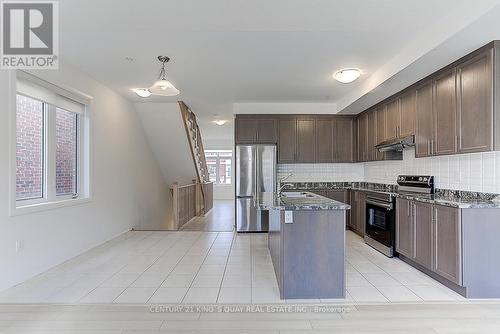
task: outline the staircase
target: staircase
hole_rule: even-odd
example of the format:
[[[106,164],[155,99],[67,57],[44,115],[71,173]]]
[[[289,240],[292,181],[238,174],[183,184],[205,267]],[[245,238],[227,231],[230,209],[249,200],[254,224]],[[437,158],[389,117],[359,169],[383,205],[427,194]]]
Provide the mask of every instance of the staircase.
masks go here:
[[[188,107],[183,101],[179,101],[180,108],[185,127],[194,161],[196,165],[197,175],[199,183],[209,182],[209,177],[207,165],[200,131],[196,120],[196,116]]]
[[[206,185],[211,184],[202,141],[200,130],[196,118],[196,116],[183,101],[179,101],[180,110],[185,127],[191,151],[196,168],[198,182],[201,184],[201,194],[203,198],[203,203],[202,214],[206,214],[212,207],[212,204],[207,205],[207,203],[211,203],[212,194],[207,193],[208,186]]]

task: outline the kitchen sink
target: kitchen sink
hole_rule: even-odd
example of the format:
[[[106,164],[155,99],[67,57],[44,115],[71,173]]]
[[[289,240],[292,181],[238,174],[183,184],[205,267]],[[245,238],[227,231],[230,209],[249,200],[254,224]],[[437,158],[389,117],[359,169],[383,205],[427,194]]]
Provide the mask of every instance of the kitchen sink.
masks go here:
[[[280,194],[282,197],[291,198],[311,198],[315,196],[311,194],[304,192],[284,192]]]

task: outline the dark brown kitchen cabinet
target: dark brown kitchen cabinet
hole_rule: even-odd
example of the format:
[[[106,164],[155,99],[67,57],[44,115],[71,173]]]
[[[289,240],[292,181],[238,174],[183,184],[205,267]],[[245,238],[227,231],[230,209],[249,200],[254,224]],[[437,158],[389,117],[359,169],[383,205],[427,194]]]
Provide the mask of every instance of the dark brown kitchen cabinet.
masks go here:
[[[416,89],[415,97],[416,101],[416,116],[415,139],[415,144],[416,146],[415,151],[416,157],[427,157],[432,154],[431,147],[431,142],[433,138],[433,115],[432,92],[432,82],[428,82]]]
[[[365,233],[366,212],[366,193],[359,191],[353,191],[351,199],[351,229],[359,235],[364,237]]]
[[[414,201],[398,198],[396,208],[396,249],[399,254],[417,263],[429,271],[433,272],[458,285],[462,285],[463,281],[462,217],[461,210],[457,208]]]
[[[427,268],[432,268],[433,260],[433,208],[431,204],[418,202],[413,202],[414,234],[414,261]]]
[[[333,153],[334,162],[354,162],[355,158],[354,133],[354,123],[355,123],[353,118],[336,118],[334,121],[335,126],[334,129],[334,155]]]
[[[257,119],[257,142],[260,143],[268,143],[272,144],[277,142],[277,135],[276,120],[272,119]]]
[[[250,118],[237,118],[235,121],[235,139],[236,143],[255,143],[257,140],[257,120]]]
[[[296,133],[297,135],[296,126],[296,119],[278,119],[278,163],[295,163],[296,145]]]
[[[324,163],[330,163],[334,162],[334,120],[330,119],[317,119],[316,124],[316,128],[317,158],[317,162]]]
[[[388,103],[387,102],[385,120],[386,118],[385,133],[385,140],[392,140],[398,138],[399,134],[399,129],[401,120],[400,109],[399,99],[395,99]]]
[[[357,155],[358,153],[357,161],[363,162],[368,160],[368,117],[367,113],[363,113],[358,117],[357,122]]]
[[[414,90],[403,94],[400,98],[400,111],[401,119],[399,127],[399,137],[405,137],[410,136],[415,134],[415,114],[416,102],[415,100],[416,94]]]
[[[327,193],[326,197],[337,201],[343,203],[351,205],[350,195],[351,191],[343,189],[339,189],[337,190],[328,190]],[[350,218],[352,209],[350,210],[346,210],[346,224],[349,228],[351,225]]]
[[[327,197],[327,191],[325,190],[312,190],[311,192],[318,195],[325,197]]]
[[[385,109],[386,111],[385,105],[379,107],[375,110],[376,116],[376,132],[375,130],[376,138],[375,143],[377,145],[381,143],[385,140]],[[385,153],[381,152],[378,150],[376,150],[376,159],[377,161],[384,160],[385,156]]]
[[[414,243],[413,239],[414,224],[412,210],[412,204],[409,200],[398,198],[396,205],[397,209],[396,224],[396,251],[401,254],[411,259],[414,257]]]
[[[458,151],[461,153],[466,153],[488,151],[493,149],[493,85],[493,64],[492,60],[493,56],[493,50],[491,49],[483,53],[478,55],[458,66],[457,71],[458,99],[458,107],[457,122],[459,142],[458,143]]]
[[[377,139],[377,115],[376,110],[373,109],[367,113],[367,123],[368,121],[367,128],[368,126],[367,135],[367,161],[376,161],[378,157],[378,151],[375,147]]]
[[[316,162],[316,123],[315,119],[297,119],[297,133],[296,158],[296,162]]]
[[[434,244],[435,248],[434,261],[434,271],[443,277],[459,285],[462,283],[462,249],[460,211],[459,209],[450,207],[434,205]]]
[[[386,140],[385,133],[385,127],[386,117],[385,119],[386,113],[386,107],[387,106],[383,105],[376,109],[377,115],[377,119],[376,128],[377,126],[376,133],[376,143],[379,144],[384,141]]]
[[[457,97],[456,90],[456,69],[451,69],[441,74],[433,80],[433,99],[434,121],[434,131],[433,136],[434,140],[431,140],[431,150],[433,155],[439,155],[452,154],[457,152],[457,140],[458,142],[456,127],[457,106],[456,101]]]

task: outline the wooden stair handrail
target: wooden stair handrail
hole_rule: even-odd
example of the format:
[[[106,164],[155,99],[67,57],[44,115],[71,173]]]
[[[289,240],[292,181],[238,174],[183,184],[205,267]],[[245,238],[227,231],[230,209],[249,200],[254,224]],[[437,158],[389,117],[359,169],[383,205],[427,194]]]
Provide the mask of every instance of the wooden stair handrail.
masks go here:
[[[178,101],[179,106],[190,148],[197,175],[197,179],[199,183],[209,182],[208,175],[208,169],[204,149],[200,130],[196,120],[196,116],[183,101]],[[206,197],[204,187],[201,187],[201,195],[204,200]],[[208,212],[209,211],[204,206],[203,211]]]

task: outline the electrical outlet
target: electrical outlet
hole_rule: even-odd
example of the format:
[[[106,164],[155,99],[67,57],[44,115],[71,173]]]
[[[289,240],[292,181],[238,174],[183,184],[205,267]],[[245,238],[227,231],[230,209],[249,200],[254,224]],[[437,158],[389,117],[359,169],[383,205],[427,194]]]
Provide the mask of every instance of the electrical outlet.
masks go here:
[[[284,212],[285,214],[285,222],[286,224],[290,224],[293,223],[293,211],[286,211]]]
[[[19,253],[23,251],[24,249],[24,240],[17,240],[16,243],[16,253]]]

